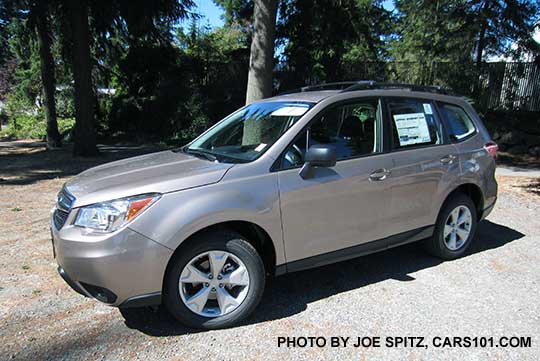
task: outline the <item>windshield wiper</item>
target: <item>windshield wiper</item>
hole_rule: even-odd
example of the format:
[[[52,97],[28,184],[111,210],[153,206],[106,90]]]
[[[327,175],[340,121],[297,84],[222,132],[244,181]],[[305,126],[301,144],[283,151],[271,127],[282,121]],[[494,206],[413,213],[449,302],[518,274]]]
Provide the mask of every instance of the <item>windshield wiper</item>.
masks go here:
[[[174,149],[171,150],[176,153],[181,152],[192,155],[212,161],[215,161],[229,163],[246,163],[250,161],[249,159],[238,158],[226,155],[219,153],[219,154],[206,151],[198,149],[191,149],[186,146]]]
[[[186,147],[187,148],[183,148],[183,150],[185,153],[200,157],[202,157],[212,162],[217,160],[219,161],[217,157],[213,154],[209,152],[204,151],[195,149],[191,149]]]

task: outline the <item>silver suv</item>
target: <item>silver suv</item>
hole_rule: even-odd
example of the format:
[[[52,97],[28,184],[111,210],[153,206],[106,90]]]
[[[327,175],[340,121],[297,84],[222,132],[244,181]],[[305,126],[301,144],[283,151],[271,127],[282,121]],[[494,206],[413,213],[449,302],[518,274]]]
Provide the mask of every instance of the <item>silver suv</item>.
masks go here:
[[[444,259],[454,259],[463,255],[473,240],[477,225],[492,209],[496,201],[495,160],[497,148],[471,105],[462,98],[448,95],[439,88],[365,82],[350,82],[309,88],[250,104],[231,114],[184,147],[109,163],[87,170],[67,182],[59,194],[51,222],[53,245],[60,275],[75,291],[113,306],[132,307],[164,304],[174,317],[190,327],[210,329],[233,325],[253,312],[262,297],[266,277],[302,270],[344,260],[421,240],[433,254]]]

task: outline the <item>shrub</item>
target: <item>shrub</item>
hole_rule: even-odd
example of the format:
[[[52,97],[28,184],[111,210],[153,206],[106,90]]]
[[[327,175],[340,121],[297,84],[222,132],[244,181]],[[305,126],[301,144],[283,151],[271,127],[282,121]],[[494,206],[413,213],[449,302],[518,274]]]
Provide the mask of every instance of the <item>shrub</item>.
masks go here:
[[[180,131],[181,137],[187,141],[190,141],[199,135],[210,126],[210,121],[203,108],[203,98],[195,92],[185,104],[182,104],[179,114],[183,116],[182,124],[184,125]]]
[[[8,124],[6,128],[2,130],[2,134],[9,137],[18,139],[22,138],[43,139],[46,137],[46,122],[44,114],[41,110],[36,110],[35,107],[24,100],[13,95],[8,97],[6,109]],[[74,127],[75,120],[72,116],[67,118],[57,118],[59,131],[62,134],[69,131]]]
[[[8,117],[6,112],[4,108],[0,109],[0,125],[1,125],[7,122],[8,118]]]
[[[73,87],[67,87],[56,92],[55,97],[56,110],[58,118],[70,118],[75,116],[74,91]]]
[[[11,138],[20,139],[28,138],[33,139],[44,139],[46,136],[46,120],[40,115],[31,115],[23,114],[10,119],[7,127],[2,130],[2,134]],[[68,132],[75,126],[75,118],[58,118],[58,127],[61,134]]]

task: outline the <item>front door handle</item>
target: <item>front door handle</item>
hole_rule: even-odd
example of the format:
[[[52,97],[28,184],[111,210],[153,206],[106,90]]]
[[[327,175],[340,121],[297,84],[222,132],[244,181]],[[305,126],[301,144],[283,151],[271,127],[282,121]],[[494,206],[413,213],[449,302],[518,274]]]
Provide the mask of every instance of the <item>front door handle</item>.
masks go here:
[[[382,168],[383,169],[378,169],[374,171],[369,175],[369,179],[372,181],[382,181],[386,179],[390,174],[391,173],[388,169]]]
[[[440,162],[444,164],[452,164],[456,158],[456,155],[452,154],[448,154],[440,159]]]

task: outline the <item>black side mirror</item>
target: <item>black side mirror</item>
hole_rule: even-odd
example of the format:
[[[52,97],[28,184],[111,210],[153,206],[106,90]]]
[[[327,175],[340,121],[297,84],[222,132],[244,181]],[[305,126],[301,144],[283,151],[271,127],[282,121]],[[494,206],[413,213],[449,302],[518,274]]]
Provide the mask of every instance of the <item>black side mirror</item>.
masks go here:
[[[304,179],[311,177],[313,168],[318,167],[331,167],[335,166],[337,158],[337,154],[336,150],[332,145],[322,144],[317,144],[310,147],[307,152],[305,156],[305,162],[299,174]]]

